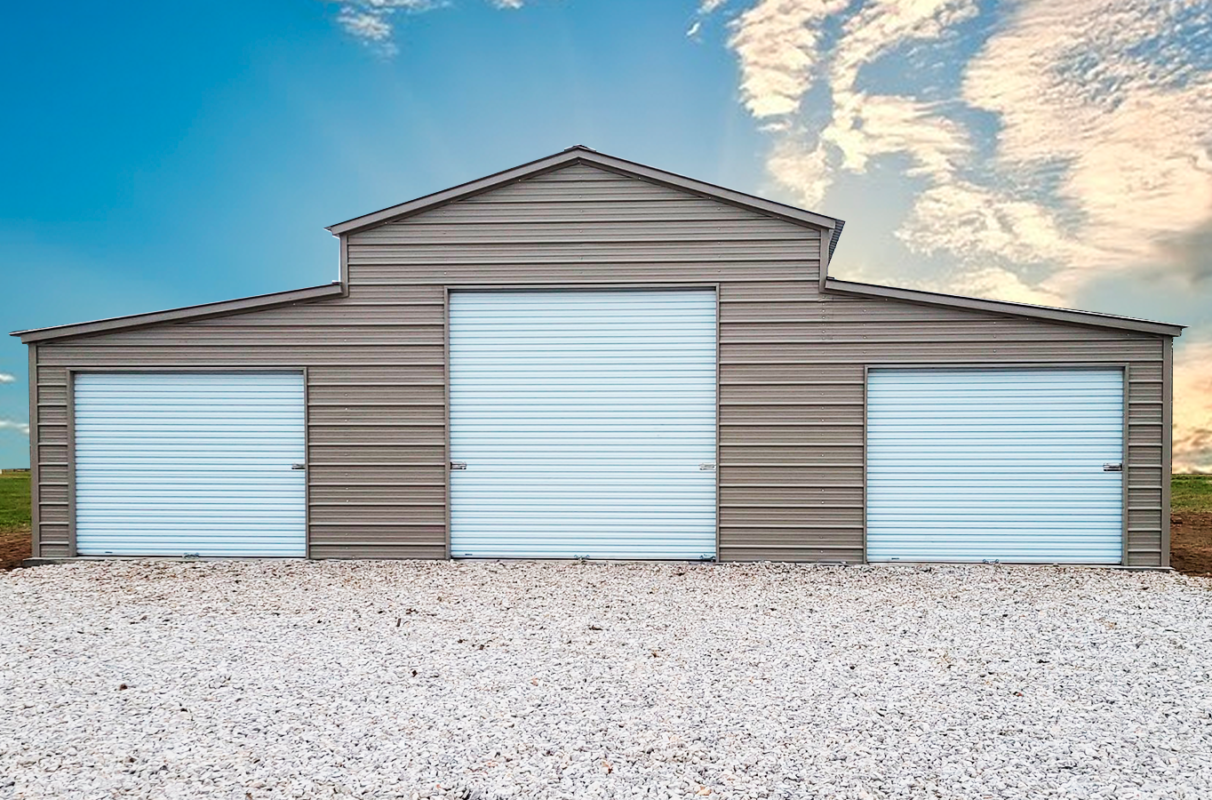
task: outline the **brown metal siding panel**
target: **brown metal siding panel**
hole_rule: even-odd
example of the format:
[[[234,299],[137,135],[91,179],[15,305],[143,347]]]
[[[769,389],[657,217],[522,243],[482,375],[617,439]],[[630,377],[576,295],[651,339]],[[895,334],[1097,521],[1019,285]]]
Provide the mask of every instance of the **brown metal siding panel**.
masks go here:
[[[439,560],[446,558],[445,543],[433,544],[390,542],[386,544],[352,538],[358,534],[357,529],[351,529],[351,534],[347,539],[350,543],[339,545],[330,545],[313,543],[310,549],[310,557],[316,559],[398,559],[402,558]],[[409,531],[410,536],[417,532]],[[402,537],[407,541],[409,537]]]
[[[573,284],[642,283],[654,282],[669,283],[677,282],[698,284],[719,282],[734,276],[743,276],[747,280],[771,280],[784,282],[816,270],[810,256],[801,253],[799,259],[782,261],[738,260],[727,262],[687,262],[667,263],[566,261],[559,263],[545,263],[541,261],[510,263],[495,263],[489,266],[473,264],[434,264],[416,268],[416,280],[445,280],[455,285],[515,285],[521,283]],[[399,278],[400,268],[389,264],[364,266],[350,265],[352,279],[367,285],[393,285],[411,278]]]
[[[1158,526],[1162,478],[1155,466],[1161,458],[1161,337],[1012,318],[992,314],[878,299],[795,298],[785,286],[776,294],[736,301],[725,282],[721,287],[721,510],[721,558],[749,560],[783,557],[862,561],[863,364],[1003,363],[1120,364],[1130,361],[1128,453],[1125,480],[1129,480],[1126,553],[1130,565],[1159,565],[1161,544]],[[779,506],[779,517],[768,517],[770,505]],[[762,523],[776,518],[783,524],[776,529]]]
[[[1126,467],[1130,564],[1162,564],[1162,467],[1169,440],[1164,407],[1169,393],[1160,337],[873,297],[821,295],[818,289],[820,232],[729,205],[579,165],[344,237],[350,282],[348,297],[42,345],[37,371],[47,430],[66,414],[65,367],[188,366],[195,368],[307,367],[308,387],[310,553],[314,557],[445,557],[447,534],[445,291],[448,286],[719,283],[720,326],[719,553],[724,560],[863,560],[863,369],[866,364],[1130,363],[1129,449],[1143,464]],[[60,442],[36,448],[47,503],[67,483]],[[44,554],[66,555],[67,525],[43,525]]]
[[[44,541],[39,550],[40,558],[71,558],[71,551],[69,546],[61,540],[67,537],[66,526],[54,525],[56,526],[47,526],[49,535],[53,537],[53,541],[49,538]]]
[[[54,346],[44,343],[31,346],[31,380],[38,381],[31,389],[32,406],[30,411],[31,427],[31,502],[33,521],[33,556],[46,558],[70,556],[72,552],[70,519],[72,470],[69,465],[68,449],[70,434],[68,407],[70,400],[67,369],[45,366],[44,354]]]
[[[1146,337],[1152,348],[1153,359],[1133,361],[1128,370],[1126,461],[1123,471],[1127,497],[1126,520],[1125,563],[1130,566],[1159,567],[1169,565],[1168,526],[1170,406],[1168,398],[1171,387],[1168,363],[1172,342],[1168,337]]]
[[[1077,362],[1118,364],[1127,361],[1148,360],[1159,355],[1156,344],[1147,340],[1109,341],[1064,331],[1056,341],[955,341],[939,341],[925,324],[918,340],[909,335],[900,343],[859,344],[846,341],[810,344],[765,343],[761,344],[721,344],[722,363],[753,363],[794,364],[816,360],[852,364],[889,362],[889,355],[896,364],[956,364],[994,362],[1072,363]],[[1160,419],[1160,406],[1152,406],[1152,413]]]
[[[83,368],[165,368],[214,369],[261,367],[307,367],[309,548],[313,557],[423,557],[432,553],[432,541],[444,539],[445,528],[439,517],[435,534],[434,509],[442,512],[445,501],[418,503],[444,482],[444,386],[442,310],[438,304],[436,319],[429,305],[400,305],[394,297],[384,309],[366,303],[371,298],[363,294],[354,302],[340,297],[321,304],[270,309],[224,318],[185,322],[42,345],[46,363]],[[66,370],[42,367],[43,390],[63,405],[44,407],[45,421],[57,423],[66,415]],[[38,446],[43,465],[66,462],[66,438],[53,434]],[[69,550],[66,524],[46,529],[61,538],[50,543],[61,556]],[[66,513],[53,512],[55,522],[67,521]],[[432,290],[416,296],[432,299]]]
[[[255,337],[246,342],[221,345],[201,344],[201,337],[190,337],[174,346],[100,346],[95,341],[46,345],[45,362],[62,366],[85,365],[98,368],[149,367],[243,368],[256,367],[276,368],[305,366],[438,366],[442,366],[442,347],[429,345],[383,345],[369,346],[346,343],[332,343],[326,346],[310,347],[289,346],[271,347],[260,345]]]
[[[400,284],[387,286],[354,284],[349,287],[348,305],[364,305],[373,306],[397,319],[402,315],[409,313],[410,309],[399,309],[398,306],[423,306],[432,308],[436,306],[440,314],[444,301],[443,286],[436,284]],[[426,309],[412,309],[423,313]]]
[[[603,264],[614,267],[629,264],[694,264],[696,269],[717,263],[775,262],[781,264],[814,257],[819,253],[819,240],[806,235],[774,241],[671,240],[654,229],[655,223],[645,223],[646,233],[655,239],[619,240],[625,234],[615,234],[615,241],[607,241],[605,233],[598,234],[604,241],[593,241],[595,234],[578,225],[588,240],[531,242],[463,241],[452,247],[452,243],[432,244],[351,244],[350,267],[356,273],[374,277],[380,275],[372,267],[386,267],[393,278],[400,267],[424,269],[436,265],[443,267],[461,266],[481,269],[490,265],[525,267],[531,265]]]

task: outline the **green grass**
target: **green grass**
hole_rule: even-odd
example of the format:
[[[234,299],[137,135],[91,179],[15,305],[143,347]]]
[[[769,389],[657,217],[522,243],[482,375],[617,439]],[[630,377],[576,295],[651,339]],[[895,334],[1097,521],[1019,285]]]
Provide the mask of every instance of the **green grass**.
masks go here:
[[[1207,512],[1212,513],[1212,475],[1174,475],[1172,482],[1172,512]]]
[[[27,528],[30,524],[30,474],[26,473],[0,473],[0,529]],[[1172,510],[1176,512],[1212,512],[1212,475],[1175,475],[1172,482]]]
[[[31,521],[30,473],[0,473],[0,530],[12,528],[29,528]]]

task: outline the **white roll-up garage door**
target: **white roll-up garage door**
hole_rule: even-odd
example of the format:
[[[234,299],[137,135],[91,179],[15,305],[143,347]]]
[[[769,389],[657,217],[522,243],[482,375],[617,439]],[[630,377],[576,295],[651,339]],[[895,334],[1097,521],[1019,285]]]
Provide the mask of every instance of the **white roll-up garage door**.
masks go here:
[[[925,561],[1119,564],[1122,558],[1122,477],[1123,439],[1123,375],[1120,369],[874,369],[869,372],[867,396],[867,549],[869,561]]]
[[[451,437],[453,469],[451,553],[455,557],[703,559],[715,556],[716,518],[716,299],[712,290],[458,292],[450,293]]]
[[[76,535],[78,555],[249,556],[305,556],[305,471],[293,467],[304,463],[304,391],[301,373],[80,373],[74,381]]]

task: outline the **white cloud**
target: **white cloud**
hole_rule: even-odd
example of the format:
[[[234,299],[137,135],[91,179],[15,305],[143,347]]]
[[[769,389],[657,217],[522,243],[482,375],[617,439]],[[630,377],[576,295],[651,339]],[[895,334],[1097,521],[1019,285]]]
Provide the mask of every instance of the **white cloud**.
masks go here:
[[[820,42],[821,22],[848,7],[849,0],[763,0],[734,20],[729,46],[737,53],[741,67],[741,93],[744,104],[756,118],[766,118],[789,115],[797,111],[803,98],[813,83],[816,67],[823,51]]]
[[[16,376],[12,374],[0,372],[0,384],[8,383],[12,383],[17,380]]]
[[[340,4],[337,21],[345,31],[358,40],[388,58],[399,51],[394,39],[398,13],[419,13],[446,6],[446,0],[326,0]],[[524,0],[488,0],[492,6],[499,9],[514,10],[523,8]]]
[[[896,234],[912,253],[946,257],[959,267],[947,276],[905,281],[894,264],[866,266],[862,280],[1066,307],[1093,282],[1115,272],[1184,280],[1197,292],[1212,289],[1212,70],[1206,57],[1212,36],[1212,6],[1205,0],[1070,0],[1015,0],[993,9],[972,0],[759,0],[733,20],[730,42],[740,65],[740,101],[772,139],[766,165],[773,179],[805,206],[819,205],[840,174],[865,174],[880,157],[898,154],[908,164],[901,176],[919,188]],[[1206,334],[1192,343],[1180,340],[1176,365],[1176,465],[1212,469],[1212,340]],[[988,37],[967,64],[956,62],[951,41],[961,34]],[[893,53],[909,62],[943,68],[918,75],[898,61],[894,80],[879,69]],[[897,91],[874,92],[869,77],[880,74]],[[983,12],[989,25],[962,28]]]
[[[832,176],[828,161],[828,155],[822,143],[810,145],[792,136],[784,136],[777,141],[767,161],[767,166],[779,182],[791,190],[797,202],[804,206],[813,207],[820,203],[832,182]]]
[[[0,419],[0,431],[8,429],[15,430],[26,436],[29,436],[29,424],[6,419]]]
[[[939,39],[957,25],[977,15],[979,9],[976,0],[876,0],[865,4],[844,24],[842,37],[832,59],[830,84],[837,90],[852,90],[855,86],[860,69],[880,56],[897,48],[907,41]]]
[[[921,253],[952,253],[972,263],[979,263],[993,254],[1014,264],[1030,264],[1063,261],[1073,256],[1076,245],[1066,241],[1051,211],[1037,203],[1006,198],[998,190],[957,179],[951,182],[934,185],[919,194],[909,216],[896,235],[912,250]]]
[[[1212,221],[1212,74],[1192,69],[1192,55],[1212,34],[1212,6],[1179,2],[1160,4],[1128,0],[1076,0],[1067,4],[1025,3],[1019,6],[1006,27],[993,36],[967,69],[962,94],[968,105],[997,114],[1000,124],[995,164],[1003,174],[1057,174],[1056,205],[1078,221],[1072,231],[1057,233],[1057,239],[1091,244],[1074,248],[1060,267],[1084,272],[1091,278],[1110,270],[1152,266],[1172,255],[1160,246]]]
[[[841,167],[854,172],[865,172],[870,160],[876,156],[895,153],[906,153],[913,163],[907,175],[923,175],[939,179],[948,179],[970,155],[971,147],[967,132],[958,123],[938,114],[935,105],[897,96],[872,96],[857,92],[835,93],[835,110],[832,122],[821,134],[823,140],[837,146],[842,155]]]
[[[1048,263],[1061,274],[1055,282],[1074,290],[1107,271],[1170,262],[1192,276],[1212,276],[1212,256],[1205,245],[1212,237],[1212,74],[1191,67],[1193,51],[1212,34],[1212,7],[1190,0],[1161,6],[1144,0],[1083,0],[1062,4],[1029,0],[1011,6],[1011,14],[964,70],[962,89],[944,103],[908,95],[878,95],[858,88],[862,71],[893,51],[934,46],[957,35],[957,27],[980,13],[976,0],[873,0],[863,3],[834,0],[761,0],[734,20],[730,45],[739,57],[741,101],[774,137],[767,166],[773,177],[802,201],[818,201],[840,172],[864,173],[879,155],[905,154],[910,163],[906,174],[926,183],[898,235],[917,252],[953,254],[978,267]],[[993,159],[977,164],[969,129],[954,112],[972,108],[995,115],[999,125]],[[801,112],[808,90],[822,80],[830,89],[825,123],[812,125]],[[839,31],[834,41],[825,42],[821,32],[831,26]]]
[[[774,179],[804,204],[817,204],[840,171],[864,172],[874,157],[896,153],[908,154],[912,166],[909,173],[946,181],[970,157],[972,149],[967,130],[943,114],[939,105],[906,96],[876,95],[856,89],[862,67],[911,41],[938,39],[979,12],[975,0],[877,0],[864,5],[844,22],[834,45],[821,42],[826,22],[849,12],[853,4],[848,0],[763,0],[735,19],[730,44],[737,54],[741,71],[741,98],[747,108],[775,136],[767,167]],[[832,100],[827,121],[814,138],[798,116],[807,93],[818,80],[827,83]]]

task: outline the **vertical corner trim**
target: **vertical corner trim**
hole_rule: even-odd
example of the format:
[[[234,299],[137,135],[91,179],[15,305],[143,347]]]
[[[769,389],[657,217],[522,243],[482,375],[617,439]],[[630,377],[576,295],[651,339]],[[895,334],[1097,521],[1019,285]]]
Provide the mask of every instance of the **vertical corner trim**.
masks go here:
[[[1170,517],[1171,513],[1173,420],[1174,337],[1163,337],[1162,432],[1162,468],[1161,541],[1160,566],[1170,567],[1171,522]]]
[[[73,558],[77,556],[76,481],[76,448],[74,383],[76,374],[75,370],[68,368],[66,372],[66,393],[67,451],[68,455],[66,476],[67,486],[68,514],[68,556]]]
[[[824,294],[826,289],[826,282],[828,278],[828,270],[830,262],[830,236],[831,232],[822,231],[820,237],[820,248],[818,290],[820,294]]]
[[[1129,524],[1130,512],[1130,490],[1132,465],[1129,459],[1131,435],[1130,401],[1131,397],[1130,364],[1121,364],[1122,376],[1122,390],[1121,397],[1122,411],[1120,463],[1121,467],[1120,477],[1121,487],[1121,547],[1120,566],[1130,566],[1131,552],[1130,541],[1131,533]]]
[[[37,401],[38,387],[38,379],[37,344],[31,343],[28,347],[28,378],[29,406],[28,411],[29,431],[30,487],[31,513],[31,557],[36,558],[42,557],[40,545],[40,475],[38,445],[39,422]]]
[[[445,559],[449,561],[452,557],[452,475],[449,466],[453,457],[452,448],[451,405],[451,358],[450,335],[450,285],[443,285],[443,334],[444,428],[444,441],[445,463],[444,470],[445,510]]]
[[[339,280],[342,291],[341,297],[349,297],[349,274],[348,251],[348,234],[339,234]]]
[[[304,559],[312,560],[312,521],[310,487],[313,473],[310,467],[312,463],[310,436],[310,408],[309,387],[310,379],[308,367],[302,366],[301,370],[303,389],[303,462],[305,466],[304,481]]]

